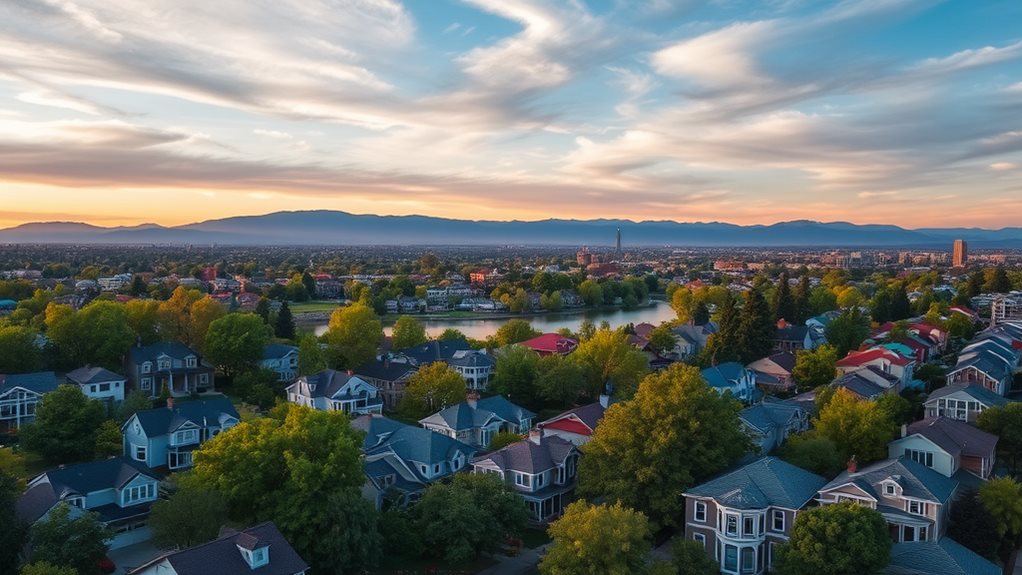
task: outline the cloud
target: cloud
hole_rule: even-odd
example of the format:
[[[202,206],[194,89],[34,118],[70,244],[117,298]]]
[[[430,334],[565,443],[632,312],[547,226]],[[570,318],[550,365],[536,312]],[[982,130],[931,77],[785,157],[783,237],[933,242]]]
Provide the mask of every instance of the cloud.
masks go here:
[[[447,26],[441,33],[445,35],[457,30],[461,27],[461,23],[455,22]]]
[[[1019,166],[1018,164],[1010,162],[996,162],[989,165],[990,169],[996,171],[1008,171],[1017,169]]]

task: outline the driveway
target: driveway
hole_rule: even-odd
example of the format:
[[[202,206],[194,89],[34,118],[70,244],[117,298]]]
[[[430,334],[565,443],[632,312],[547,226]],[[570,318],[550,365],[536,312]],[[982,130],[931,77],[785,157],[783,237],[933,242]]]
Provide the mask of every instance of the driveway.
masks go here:
[[[163,552],[150,542],[146,541],[111,551],[107,554],[117,567],[114,575],[125,575],[129,570],[137,567],[159,556]]]
[[[548,544],[532,549],[523,549],[518,555],[513,557],[501,556],[495,556],[499,563],[480,572],[478,575],[533,575],[538,573],[537,566],[548,545]]]

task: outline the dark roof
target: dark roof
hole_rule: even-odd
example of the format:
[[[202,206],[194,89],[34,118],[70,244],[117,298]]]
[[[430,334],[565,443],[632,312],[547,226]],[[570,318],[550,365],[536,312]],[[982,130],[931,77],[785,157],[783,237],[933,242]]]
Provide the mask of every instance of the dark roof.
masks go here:
[[[379,415],[369,415],[356,418],[352,422],[353,427],[366,433],[363,444],[363,450],[368,454],[388,449],[392,451],[404,462],[410,461],[431,464],[449,460],[459,451],[465,454],[466,460],[475,453],[476,449],[449,436],[422,428],[409,425]],[[418,474],[418,470],[413,468],[414,473]]]
[[[70,372],[66,375],[67,379],[72,382],[79,385],[120,381],[125,381],[127,378],[101,367],[82,367]]]
[[[279,359],[292,352],[298,352],[298,347],[281,344],[268,344],[263,347],[262,360]]]
[[[791,509],[800,509],[814,497],[820,488],[826,484],[825,478],[788,463],[778,458],[770,456],[758,459],[744,466],[688,490],[685,496],[706,497],[712,498],[723,506],[739,509],[762,509],[773,506]]]
[[[789,351],[783,351],[781,352],[775,353],[767,357],[771,361],[786,371],[790,373],[794,368],[796,360],[795,354]]]
[[[981,403],[987,406],[1003,406],[1010,402],[1005,398],[979,384],[973,383],[957,383],[947,385],[932,392],[927,399],[927,402],[948,396],[952,394],[960,391],[974,398]]]
[[[908,435],[918,434],[923,436],[954,456],[960,455],[982,457],[990,456],[994,453],[999,437],[983,431],[965,422],[943,417],[937,417],[914,422],[907,427]]]
[[[805,408],[794,402],[764,398],[763,402],[744,408],[740,413],[740,418],[749,425],[766,434],[775,427],[785,427],[800,412],[805,412]]]
[[[477,400],[476,407],[472,408],[466,401],[444,409],[419,421],[423,422],[430,421],[436,423],[434,418],[438,418],[451,429],[458,430],[465,430],[483,426],[492,415],[508,422],[517,424],[522,421],[534,417],[534,413],[511,402],[502,396],[498,395]]]
[[[449,362],[457,351],[469,350],[473,347],[464,339],[452,339],[450,340],[432,340],[425,343],[398,351],[398,354],[406,356],[416,365],[423,365],[440,361],[445,362]]]
[[[542,423],[544,424],[563,419],[573,415],[576,417],[590,429],[594,430],[607,409],[599,402],[595,402],[590,404],[585,405],[568,410]]]
[[[360,382],[375,391],[375,387],[352,373],[327,369],[314,374],[302,377],[286,389],[290,392],[292,390],[301,395],[312,398],[323,397],[333,399],[366,399],[369,405],[382,404],[382,399],[377,393],[374,397],[368,390],[364,389],[352,394],[352,387],[345,388],[354,379],[356,383]],[[338,395],[342,390],[346,390],[343,395]]]
[[[453,366],[466,367],[491,367],[496,364],[496,360],[490,355],[483,351],[473,350],[472,352],[464,353],[457,353],[448,363]]]
[[[17,374],[0,375],[0,395],[5,393],[16,387],[20,387],[41,394],[52,392],[56,390],[59,384],[55,372],[49,371],[47,372],[41,372]]]
[[[729,388],[734,386],[738,380],[744,376],[748,370],[744,366],[737,362],[726,362],[721,364],[703,369],[700,373],[710,386],[717,388]]]
[[[886,389],[860,375],[856,372],[850,372],[841,377],[833,382],[831,386],[837,388],[844,388],[863,398],[871,398],[884,393]]]
[[[308,570],[309,566],[297,553],[272,522],[267,522],[239,531],[223,528],[219,537],[214,541],[193,547],[168,553],[132,571],[136,573],[149,566],[160,563],[165,560],[171,564],[177,575],[207,575],[212,572],[222,575],[290,575]],[[269,546],[269,563],[254,570],[248,564],[237,547],[251,549]]]
[[[187,421],[203,427],[210,425],[220,425],[226,415],[240,420],[239,414],[227,398],[222,396],[214,398],[186,401],[175,403],[172,409],[163,407],[140,411],[135,414],[147,437],[151,438],[163,435],[175,430]]]
[[[402,362],[382,361],[375,361],[363,365],[354,370],[356,375],[386,381],[396,381],[415,371],[415,367],[407,363]]]
[[[897,543],[891,546],[890,563],[884,572],[889,575],[999,575],[1003,572],[1000,567],[947,537],[943,537],[937,542]]]
[[[776,329],[774,339],[781,341],[795,341],[800,342],[804,341],[808,332],[808,327],[804,325],[797,325],[789,324],[784,327]]]
[[[489,460],[503,471],[512,470],[532,474],[536,474],[563,464],[565,460],[575,449],[574,444],[556,436],[545,436],[540,438],[538,443],[531,439],[527,439],[513,443],[493,452],[473,459],[473,463],[478,463]]]
[[[36,484],[27,490],[18,500],[17,509],[19,516],[26,521],[33,522],[47,512],[57,501],[73,494],[84,496],[97,491],[119,488],[141,473],[156,480],[160,477],[145,464],[120,456],[107,459],[65,466],[49,470],[33,479],[32,484],[44,475],[49,482]]]
[[[129,359],[131,363],[137,365],[149,361],[155,362],[156,358],[162,355],[166,355],[172,358],[182,360],[189,356],[199,357],[198,353],[192,350],[184,344],[179,342],[160,342],[144,346],[133,346],[129,351]]]
[[[876,497],[873,485],[887,479],[895,479],[900,485],[905,496],[941,503],[947,502],[958,486],[958,482],[943,475],[932,469],[904,457],[889,459],[871,465],[852,474],[845,470],[820,490],[825,491],[849,483],[854,484],[864,491]]]

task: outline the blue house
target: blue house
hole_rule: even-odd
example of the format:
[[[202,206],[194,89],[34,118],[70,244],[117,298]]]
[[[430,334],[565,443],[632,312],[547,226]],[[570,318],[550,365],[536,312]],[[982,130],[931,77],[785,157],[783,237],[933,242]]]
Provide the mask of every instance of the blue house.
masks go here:
[[[0,430],[18,429],[23,425],[34,421],[36,407],[44,394],[55,391],[59,383],[56,376],[53,372],[39,372],[35,373],[0,375]]]
[[[704,369],[701,372],[703,377],[711,387],[721,394],[730,391],[735,398],[743,402],[748,403],[753,401],[756,381],[755,372],[736,362],[727,362]]]
[[[203,443],[240,422],[240,417],[229,399],[221,397],[176,403],[170,398],[166,407],[140,411],[127,420],[122,427],[123,447],[125,456],[154,468],[166,466],[172,471],[192,467],[192,452]]]
[[[444,409],[419,421],[422,426],[470,445],[483,448],[488,447],[494,434],[503,431],[523,434],[528,432],[536,414],[511,402],[502,396],[493,396],[482,399],[473,391],[466,396],[466,401]]]

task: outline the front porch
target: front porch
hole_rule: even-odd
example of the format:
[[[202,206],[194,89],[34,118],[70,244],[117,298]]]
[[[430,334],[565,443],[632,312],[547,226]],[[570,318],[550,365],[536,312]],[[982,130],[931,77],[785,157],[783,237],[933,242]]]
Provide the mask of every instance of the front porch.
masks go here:
[[[555,485],[536,492],[522,494],[527,503],[530,513],[530,522],[539,525],[546,524],[560,517],[565,507],[575,500],[575,486],[561,486]]]

